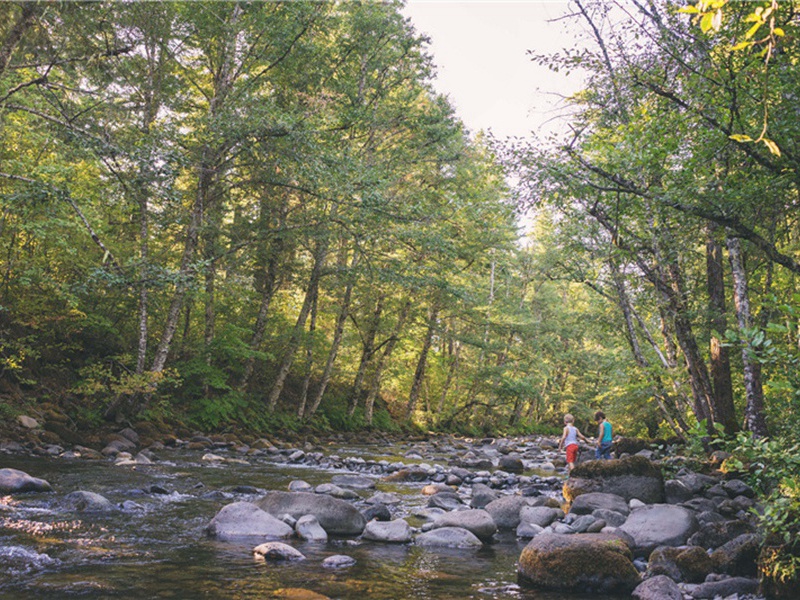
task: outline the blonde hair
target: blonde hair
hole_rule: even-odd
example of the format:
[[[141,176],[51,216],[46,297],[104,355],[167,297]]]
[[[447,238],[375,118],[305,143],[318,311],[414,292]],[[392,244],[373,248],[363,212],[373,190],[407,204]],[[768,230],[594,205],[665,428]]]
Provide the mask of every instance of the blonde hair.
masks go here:
[[[567,423],[573,423],[574,421],[574,417],[572,414],[568,413],[564,415],[564,422]]]

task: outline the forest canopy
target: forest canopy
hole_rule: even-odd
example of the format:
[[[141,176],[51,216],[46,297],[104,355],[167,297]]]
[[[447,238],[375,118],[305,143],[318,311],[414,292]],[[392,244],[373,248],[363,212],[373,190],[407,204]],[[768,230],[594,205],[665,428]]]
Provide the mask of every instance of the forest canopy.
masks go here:
[[[567,409],[584,422],[601,406],[627,434],[684,437],[699,427],[767,436],[800,421],[798,314],[798,54],[795,6],[784,2],[753,34],[752,5],[728,4],[703,27],[676,2],[576,2],[570,24],[588,43],[555,55],[530,57],[555,69],[581,70],[587,86],[570,100],[561,135],[511,143],[466,130],[448,101],[431,87],[435,69],[425,39],[401,13],[401,2],[361,2],[19,2],[0,5],[0,391],[10,412],[56,402],[82,427],[107,420],[181,420],[208,431],[236,426],[265,431],[309,425],[326,429],[418,427],[474,433],[526,432],[556,424]]]

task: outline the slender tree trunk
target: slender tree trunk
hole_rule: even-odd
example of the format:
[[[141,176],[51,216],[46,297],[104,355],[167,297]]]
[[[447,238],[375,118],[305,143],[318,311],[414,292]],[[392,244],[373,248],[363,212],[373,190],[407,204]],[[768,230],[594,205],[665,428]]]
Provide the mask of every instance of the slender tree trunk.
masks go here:
[[[734,285],[734,297],[738,322],[740,331],[747,340],[742,347],[742,357],[744,368],[744,380],[746,395],[745,418],[745,429],[749,431],[756,437],[768,437],[768,430],[765,413],[761,374],[761,366],[757,354],[758,350],[751,345],[749,339],[752,322],[749,300],[747,280],[740,240],[729,236],[727,240],[727,245],[732,272],[732,277]]]
[[[306,359],[304,367],[304,377],[300,397],[297,414],[298,419],[303,419],[305,416],[309,390],[313,367],[313,354],[314,338],[316,330],[317,314],[319,291],[318,286],[315,292],[310,314],[310,320],[306,345]]]
[[[383,351],[380,355],[376,365],[372,380],[372,384],[365,400],[365,419],[367,424],[371,425],[373,416],[374,404],[380,390],[382,374],[387,360],[391,355],[395,347],[410,312],[412,301],[410,297],[405,303],[402,308],[392,333],[389,339],[386,343]]]
[[[712,332],[710,342],[710,364],[713,383],[715,420],[723,425],[727,434],[732,434],[738,430],[735,414],[730,362],[728,351],[716,334],[722,335],[727,330],[725,300],[725,294],[722,245],[715,238],[716,227],[712,225],[709,229],[706,247],[707,283],[709,298],[709,319]]]
[[[375,351],[375,342],[385,299],[385,294],[381,293],[378,298],[366,333],[363,339],[361,357],[352,387],[351,397],[348,409],[348,416],[353,416],[357,407],[362,391],[363,380],[366,373],[367,366],[372,358]]]
[[[428,325],[421,350],[418,359],[408,401],[406,418],[411,419],[417,404],[423,381],[425,376],[428,356],[435,331],[438,317],[438,307],[432,307],[429,312]]]
[[[274,411],[288,375],[301,339],[302,333],[314,301],[322,275],[324,263],[327,257],[328,242],[323,239],[318,242],[314,255],[313,264],[303,304],[299,313],[289,341],[280,364],[276,377],[267,399],[267,407],[270,412]]]
[[[348,277],[339,312],[334,329],[334,334],[325,367],[324,368],[318,388],[314,396],[308,415],[313,416],[316,412],[321,402],[332,375],[334,365],[343,336],[345,326],[350,310],[352,294],[356,278],[355,275],[355,270],[358,264],[360,254],[355,252],[351,261]]]

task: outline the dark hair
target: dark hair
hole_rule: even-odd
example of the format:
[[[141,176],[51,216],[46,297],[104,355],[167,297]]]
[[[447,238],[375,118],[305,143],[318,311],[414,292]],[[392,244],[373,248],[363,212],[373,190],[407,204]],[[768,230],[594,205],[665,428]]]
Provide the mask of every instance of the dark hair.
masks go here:
[[[605,419],[605,415],[603,411],[598,410],[595,414],[594,416],[595,420],[601,420]]]

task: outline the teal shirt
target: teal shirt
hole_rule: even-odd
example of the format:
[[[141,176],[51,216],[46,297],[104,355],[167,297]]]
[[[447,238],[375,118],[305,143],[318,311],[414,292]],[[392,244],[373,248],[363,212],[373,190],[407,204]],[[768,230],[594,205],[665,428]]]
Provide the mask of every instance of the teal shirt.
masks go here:
[[[601,439],[601,443],[608,443],[612,442],[612,426],[610,422],[604,421],[601,425],[603,429],[603,434]]]

